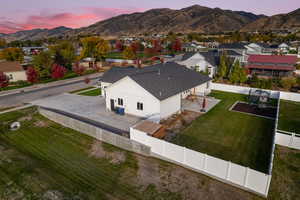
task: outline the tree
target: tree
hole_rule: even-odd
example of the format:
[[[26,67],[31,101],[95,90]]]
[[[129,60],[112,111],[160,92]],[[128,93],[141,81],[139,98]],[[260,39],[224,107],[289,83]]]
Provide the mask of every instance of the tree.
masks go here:
[[[133,44],[132,42],[130,46],[134,52],[134,53],[138,53],[137,52],[142,50],[142,44],[139,42],[133,42]]]
[[[172,46],[172,50],[175,52],[181,51],[182,45],[181,46],[181,41],[178,39],[177,39],[173,42]]]
[[[122,54],[124,55],[122,56],[126,59],[128,59],[132,60],[136,58],[136,54],[135,53],[131,47],[126,47]]]
[[[162,50],[161,42],[158,40],[153,40],[152,42],[152,46],[154,47],[152,47],[155,51],[156,52],[161,52]]]
[[[124,47],[123,43],[119,40],[117,40],[115,45],[115,49],[120,52],[123,51]]]
[[[46,52],[41,52],[41,53],[33,57],[33,61],[32,62],[35,69],[38,73],[40,78],[49,78],[51,74],[51,68],[53,64],[54,60],[53,62],[52,53],[51,55],[50,51],[44,51]]]
[[[110,50],[111,50],[110,45],[108,42],[108,41],[101,39],[100,39],[96,47],[97,49],[97,57],[101,59],[102,61],[104,58]]]
[[[31,83],[35,83],[38,82],[38,72],[32,67],[28,67],[28,69],[26,71],[27,81]]]
[[[239,62],[235,62],[233,66],[230,74],[229,77],[230,82],[234,84],[238,83],[239,81],[240,67]]]
[[[76,62],[72,69],[74,73],[75,72],[77,75],[81,75],[80,76],[84,74],[85,70],[85,67],[79,64],[79,62]]]
[[[5,48],[7,44],[5,39],[4,38],[0,38],[0,48]]]
[[[56,64],[55,63],[52,67],[52,72],[51,77],[54,79],[58,79],[63,78],[65,74],[67,71],[68,70],[64,67],[60,65]]]
[[[220,58],[220,63],[218,71],[217,76],[219,79],[224,79],[227,74],[227,69],[228,69],[226,61],[226,55],[227,54],[223,53]]]
[[[12,47],[11,48],[7,48],[2,51],[2,58],[8,61],[16,61],[23,62],[24,58],[24,56],[23,52],[20,48],[16,48]]]
[[[96,58],[98,53],[97,46],[100,40],[100,38],[98,37],[86,37],[82,39],[81,38],[81,43],[83,48],[81,54],[81,58],[91,57],[92,58]]]
[[[57,44],[50,47],[51,52],[53,56],[54,62],[60,65],[67,67],[67,68],[71,69],[72,65],[72,64],[75,60],[76,56],[75,53],[75,49],[72,43],[68,41],[62,41]]]
[[[4,72],[0,72],[0,88],[3,88],[8,86],[9,84],[9,78]]]

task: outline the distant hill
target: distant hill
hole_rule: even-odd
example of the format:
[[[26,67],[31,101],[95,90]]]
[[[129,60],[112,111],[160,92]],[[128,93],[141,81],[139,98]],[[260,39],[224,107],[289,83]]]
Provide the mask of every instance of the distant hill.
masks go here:
[[[178,10],[174,10],[166,8],[160,9],[154,9],[141,13],[136,13],[118,16],[99,22],[87,27],[78,29],[71,31],[71,34],[94,34],[113,35],[149,33],[167,33],[171,31],[176,32],[195,32],[193,31],[202,32],[218,32],[239,30],[246,25],[264,16],[238,11],[224,10],[217,8],[211,9],[213,8],[204,7],[197,5],[193,6]]]
[[[152,9],[144,12],[120,15],[109,19],[98,22],[89,26],[77,29],[72,29],[64,27],[59,27],[52,29],[35,29],[26,31],[22,31],[11,34],[4,35],[0,35],[10,41],[15,40],[34,40],[52,37],[86,35],[96,34],[104,36],[109,36],[132,35],[147,33],[167,33],[171,31],[184,33],[193,32],[213,33],[218,32],[234,31],[238,30],[245,31],[268,30],[274,30],[298,28],[300,29],[300,9],[299,9],[287,14],[282,14],[269,17],[262,15],[258,15],[243,11],[239,11],[223,10],[219,8],[211,8],[195,5],[178,10],[165,8],[157,9]]]
[[[0,33],[0,37],[2,37],[9,41],[20,40],[35,40],[52,37],[56,37],[64,35],[67,32],[73,29],[69,28],[66,27],[62,26],[60,26],[62,27],[58,27],[51,29],[35,29],[23,31],[15,32],[17,33],[8,34],[4,34],[1,36],[1,34]]]
[[[247,31],[266,30],[283,30],[300,29],[300,8],[292,12],[286,14],[282,14],[276,15],[269,17],[263,17],[249,24],[242,28],[242,31]]]

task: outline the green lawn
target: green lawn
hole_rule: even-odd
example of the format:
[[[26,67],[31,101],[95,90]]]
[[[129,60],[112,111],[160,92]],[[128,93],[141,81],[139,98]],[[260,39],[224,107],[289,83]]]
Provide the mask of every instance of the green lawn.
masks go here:
[[[275,122],[271,120],[246,114],[229,111],[230,107],[237,101],[246,101],[246,96],[244,95],[215,91],[210,95],[222,101],[212,109],[212,110],[196,119],[191,125],[173,139],[173,142],[179,145],[226,160],[261,171],[266,173],[269,166],[270,153],[271,149],[274,126]]]
[[[290,101],[281,100],[280,103],[280,109],[279,120],[278,129],[285,131],[294,132],[300,134],[300,102],[296,102]]]
[[[63,127],[40,116],[34,108],[22,110],[3,115],[0,115],[2,123],[0,127],[0,199],[43,199],[42,197],[50,191],[58,191],[66,199],[93,199],[97,200],[106,199],[142,199],[145,191],[141,191],[135,184],[131,185],[123,181],[132,176],[136,177],[137,165],[137,161],[132,153],[124,151],[111,147],[107,144],[102,148],[108,151],[122,151],[124,155],[124,160],[120,163],[115,163],[111,162],[110,158],[102,157],[96,157],[91,155],[91,147],[95,140],[76,131]],[[22,122],[22,128],[16,131],[9,131],[7,125],[17,119]],[[160,193],[152,188],[150,196],[155,192],[155,195],[170,196],[166,199],[179,199],[176,194],[170,192]]]
[[[94,88],[93,86],[89,86],[91,87],[87,87],[82,89],[75,90],[68,93],[74,94],[72,93],[77,93],[83,91]]]
[[[120,200],[126,199],[157,200],[214,199],[218,200],[229,199],[264,200],[260,197],[183,168],[160,160],[141,156],[119,149],[108,144],[102,143],[73,130],[61,126],[44,118],[37,113],[34,107],[1,115],[0,117],[0,199],[7,200],[20,199],[41,200],[56,199],[60,200],[64,199],[93,200],[109,199]],[[268,200],[293,200],[299,197],[300,181],[300,151],[290,149],[283,147],[277,147],[269,196]],[[114,163],[112,158],[95,153],[98,146],[108,155],[124,155],[124,161]],[[9,131],[6,126],[15,121],[20,121],[23,127],[17,131]],[[49,193],[55,194],[59,197],[49,198]]]
[[[90,90],[85,92],[79,93],[79,95],[88,96],[100,96],[101,94],[101,89],[100,88],[96,88],[98,89]]]

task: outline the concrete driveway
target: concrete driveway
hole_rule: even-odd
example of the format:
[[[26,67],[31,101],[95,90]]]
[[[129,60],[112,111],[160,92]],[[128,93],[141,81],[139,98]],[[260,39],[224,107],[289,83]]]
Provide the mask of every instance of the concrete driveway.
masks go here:
[[[127,115],[121,116],[107,110],[106,111],[105,100],[103,97],[83,96],[72,94],[65,94],[67,93],[56,96],[54,96],[30,102],[34,105],[40,106],[44,107],[58,110],[72,114],[99,122],[124,131],[129,132],[131,126],[135,125],[137,123],[143,119],[138,117]]]

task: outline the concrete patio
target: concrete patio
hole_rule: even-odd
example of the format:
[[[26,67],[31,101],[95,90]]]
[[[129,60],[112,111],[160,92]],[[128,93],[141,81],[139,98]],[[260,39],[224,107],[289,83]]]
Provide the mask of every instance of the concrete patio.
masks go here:
[[[204,97],[197,96],[194,100],[182,99],[182,100],[181,106],[183,111],[184,110],[191,111],[200,113],[201,112],[203,103]],[[210,110],[220,102],[220,100],[210,97],[206,97],[206,105],[205,109],[207,113]]]
[[[136,124],[143,119],[129,115],[118,115],[114,113],[107,110],[105,104],[105,99],[101,97],[85,96],[81,96],[73,94],[61,94],[61,95],[49,97],[31,102],[31,104],[47,108],[59,110],[65,112],[96,121],[124,131],[129,132],[131,126]]]

